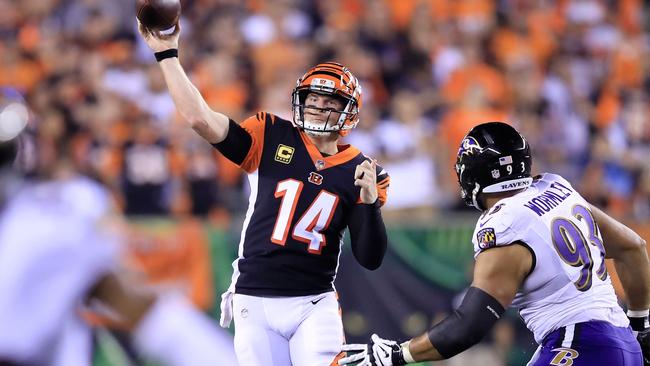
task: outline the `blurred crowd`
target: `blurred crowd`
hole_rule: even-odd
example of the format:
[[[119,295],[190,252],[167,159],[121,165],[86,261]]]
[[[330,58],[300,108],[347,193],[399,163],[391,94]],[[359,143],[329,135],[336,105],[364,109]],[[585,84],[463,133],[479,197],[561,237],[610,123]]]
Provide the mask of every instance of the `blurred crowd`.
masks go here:
[[[182,64],[211,107],[240,121],[261,109],[291,119],[290,95],[296,80],[311,64],[330,59],[346,64],[360,80],[364,89],[360,124],[346,139],[386,167],[392,177],[387,210],[412,210],[425,214],[461,208],[453,165],[460,138],[475,124],[501,119],[518,127],[528,138],[534,152],[534,172],[552,171],[566,176],[590,200],[624,219],[650,219],[650,158],[650,122],[647,103],[650,95],[648,8],[641,0],[234,0],[182,0],[180,59]],[[50,0],[28,1],[0,0],[0,100],[22,99],[30,109],[33,142],[25,163],[37,169],[54,169],[62,155],[65,162],[107,183],[128,215],[196,215],[226,221],[229,213],[243,211],[247,192],[239,170],[219,156],[179,120],[153,55],[137,34],[133,0]]]

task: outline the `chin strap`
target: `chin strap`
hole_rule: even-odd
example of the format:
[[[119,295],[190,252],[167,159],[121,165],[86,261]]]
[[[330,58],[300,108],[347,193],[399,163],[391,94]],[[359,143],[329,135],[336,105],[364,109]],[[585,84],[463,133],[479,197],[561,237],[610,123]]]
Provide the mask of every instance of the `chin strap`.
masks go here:
[[[314,137],[325,137],[329,136],[333,133],[336,133],[336,131],[324,131],[301,128],[307,134]]]
[[[483,211],[484,210],[478,199],[478,195],[480,191],[481,187],[479,183],[475,183],[475,187],[473,191],[472,192],[472,196],[473,206],[479,210],[479,211]]]

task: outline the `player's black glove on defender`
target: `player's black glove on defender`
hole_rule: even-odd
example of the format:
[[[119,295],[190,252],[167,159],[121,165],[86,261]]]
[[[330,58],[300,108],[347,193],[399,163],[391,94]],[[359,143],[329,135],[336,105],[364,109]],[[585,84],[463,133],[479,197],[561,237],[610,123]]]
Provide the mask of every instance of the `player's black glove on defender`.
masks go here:
[[[637,339],[641,347],[644,362],[644,366],[650,366],[650,327],[647,315],[642,317],[636,317],[628,315],[632,329],[637,332]]]

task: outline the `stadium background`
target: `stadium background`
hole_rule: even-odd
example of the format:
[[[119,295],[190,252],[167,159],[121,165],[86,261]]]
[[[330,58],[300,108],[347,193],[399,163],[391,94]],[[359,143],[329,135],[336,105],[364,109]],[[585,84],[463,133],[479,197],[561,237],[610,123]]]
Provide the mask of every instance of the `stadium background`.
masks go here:
[[[650,237],[650,179],[648,98],[650,94],[648,4],[640,0],[456,0],[183,0],[181,62],[212,108],[241,120],[261,109],[290,118],[290,94],[296,79],[312,64],[331,59],[347,65],[360,79],[365,91],[360,126],[346,139],[386,167],[392,177],[385,217],[389,228],[390,249],[383,267],[375,272],[364,271],[345,250],[337,280],[348,341],[364,341],[372,330],[387,337],[404,338],[418,334],[451,309],[471,277],[471,231],[478,213],[461,206],[452,166],[457,146],[464,133],[475,124],[496,119],[511,122],[529,138],[535,156],[534,172],[553,171],[566,176],[586,197]],[[145,275],[155,286],[184,288],[195,303],[217,318],[219,293],[228,285],[248,192],[239,170],[220,157],[179,120],[151,52],[136,34],[133,0],[0,0],[0,83],[2,104],[19,101],[29,107],[31,139],[20,163],[36,169],[49,169],[65,163],[106,183],[132,224],[124,264],[136,276]],[[534,342],[514,312],[482,345],[442,365],[523,365],[532,354]],[[96,365],[123,364],[129,348],[117,345],[120,337],[101,332]]]

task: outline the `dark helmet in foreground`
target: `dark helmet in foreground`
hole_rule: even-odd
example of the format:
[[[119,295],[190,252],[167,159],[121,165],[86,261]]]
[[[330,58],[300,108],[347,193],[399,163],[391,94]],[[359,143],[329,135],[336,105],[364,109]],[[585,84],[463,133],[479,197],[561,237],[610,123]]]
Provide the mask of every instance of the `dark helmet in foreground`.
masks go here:
[[[461,190],[461,196],[467,205],[472,206],[480,210],[485,210],[484,204],[478,196],[483,193],[497,193],[517,190],[529,187],[532,183],[531,170],[532,162],[530,148],[527,141],[518,131],[508,124],[500,122],[488,122],[476,126],[463,138],[458,151],[455,168]]]

